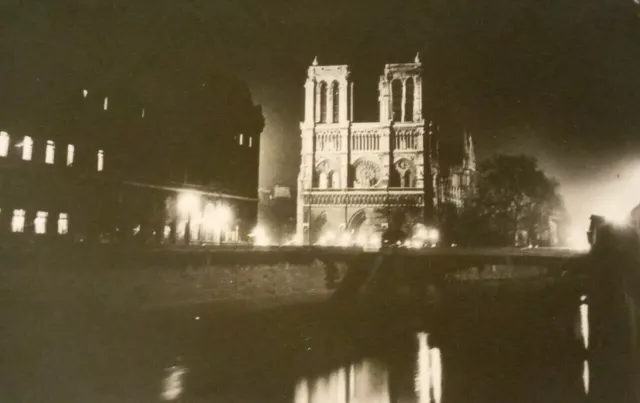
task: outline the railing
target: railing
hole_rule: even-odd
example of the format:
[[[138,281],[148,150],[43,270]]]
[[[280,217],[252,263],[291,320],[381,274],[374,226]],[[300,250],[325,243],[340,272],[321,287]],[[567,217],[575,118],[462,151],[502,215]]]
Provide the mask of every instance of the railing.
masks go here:
[[[374,151],[380,149],[380,133],[379,131],[368,129],[370,130],[356,130],[352,131],[350,148],[354,151]]]
[[[394,149],[399,150],[414,150],[418,148],[418,135],[416,132],[408,130],[404,130],[398,131],[394,134]]]
[[[321,132],[317,134],[316,141],[316,151],[340,151],[342,148],[342,137],[340,133],[335,131],[330,131],[326,132]]]

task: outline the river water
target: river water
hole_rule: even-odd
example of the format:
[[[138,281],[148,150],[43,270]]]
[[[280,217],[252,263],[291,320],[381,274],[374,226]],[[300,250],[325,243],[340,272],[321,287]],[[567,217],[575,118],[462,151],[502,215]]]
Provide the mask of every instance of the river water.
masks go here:
[[[585,402],[590,386],[589,362],[585,353],[589,348],[589,308],[582,296],[557,287],[478,286],[452,292],[435,307],[386,304],[364,306],[311,303],[244,314],[203,305],[133,313],[111,311],[95,306],[79,306],[72,301],[54,306],[43,304],[5,306],[4,315],[1,402],[197,402],[275,402],[298,403],[362,402],[476,403],[483,402]]]

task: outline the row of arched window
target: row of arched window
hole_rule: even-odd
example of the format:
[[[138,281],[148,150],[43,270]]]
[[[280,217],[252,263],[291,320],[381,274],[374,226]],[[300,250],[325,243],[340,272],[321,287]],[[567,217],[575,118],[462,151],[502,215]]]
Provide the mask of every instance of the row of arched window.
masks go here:
[[[329,87],[325,81],[321,81],[317,88],[318,93],[317,96],[319,104],[319,110],[318,123],[328,123],[327,119],[328,117],[328,100],[331,100],[332,109],[331,114],[331,123],[335,123],[339,122],[339,116],[340,104],[339,97],[340,93],[339,84],[337,81],[332,81]]]
[[[393,120],[400,122],[412,122],[414,119],[414,89],[415,85],[413,77],[409,77],[403,80],[399,79],[394,79],[391,83],[392,113]]]
[[[411,170],[404,170],[394,169],[391,174],[389,186],[392,187],[407,188],[411,188],[415,187],[414,180],[414,176]],[[316,187],[319,189],[336,189],[340,188],[340,183],[339,174],[335,171],[325,172],[323,171],[318,173]],[[365,188],[364,184],[357,181],[354,181],[354,187]],[[375,183],[377,179],[372,182]]]
[[[33,139],[29,136],[25,136],[13,146],[20,149],[20,158],[25,161],[31,161],[33,157],[33,151],[35,144]],[[8,158],[11,144],[11,139],[8,133],[4,131],[0,131],[0,157]],[[46,145],[44,162],[47,164],[54,164],[56,155],[56,146],[54,140],[47,140]],[[75,146],[72,144],[67,144],[66,151],[66,166],[73,166],[75,155]],[[98,150],[97,152],[96,167],[97,171],[102,171],[104,168],[104,150]]]

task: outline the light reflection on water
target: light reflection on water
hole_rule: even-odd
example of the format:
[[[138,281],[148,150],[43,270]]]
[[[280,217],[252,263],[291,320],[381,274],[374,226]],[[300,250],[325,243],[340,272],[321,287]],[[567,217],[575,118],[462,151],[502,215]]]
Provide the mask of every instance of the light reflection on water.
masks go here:
[[[167,374],[163,380],[161,398],[166,401],[174,401],[180,398],[183,392],[184,379],[188,369],[180,365],[175,365],[164,370]]]
[[[585,350],[588,350],[589,346],[589,308],[587,302],[587,298],[584,294],[580,299],[581,302],[580,307],[580,326],[581,336],[583,344]],[[588,360],[584,360],[583,365],[583,374],[582,372],[583,385],[585,393],[588,394],[589,392],[590,375],[589,370],[589,364]]]
[[[364,360],[336,370],[327,375],[300,379],[295,386],[294,403],[391,403],[391,398],[388,368],[381,362],[371,359]],[[415,398],[418,403],[440,403],[442,394],[442,372],[441,355],[439,349],[430,347],[427,333],[420,332],[417,336],[418,344],[416,372],[414,389],[416,393]]]

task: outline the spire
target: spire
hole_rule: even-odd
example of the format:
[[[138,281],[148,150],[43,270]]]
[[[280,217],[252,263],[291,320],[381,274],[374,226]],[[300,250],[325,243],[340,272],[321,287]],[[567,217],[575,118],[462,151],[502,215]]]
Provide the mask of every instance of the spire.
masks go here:
[[[317,56],[315,56],[313,62],[312,61],[312,66],[317,66],[318,64],[318,60]]]
[[[475,152],[472,137],[465,129],[464,136],[464,155],[463,168],[470,170],[476,170],[476,165]]]
[[[421,64],[420,56],[419,52],[417,52],[414,60],[415,64]]]

